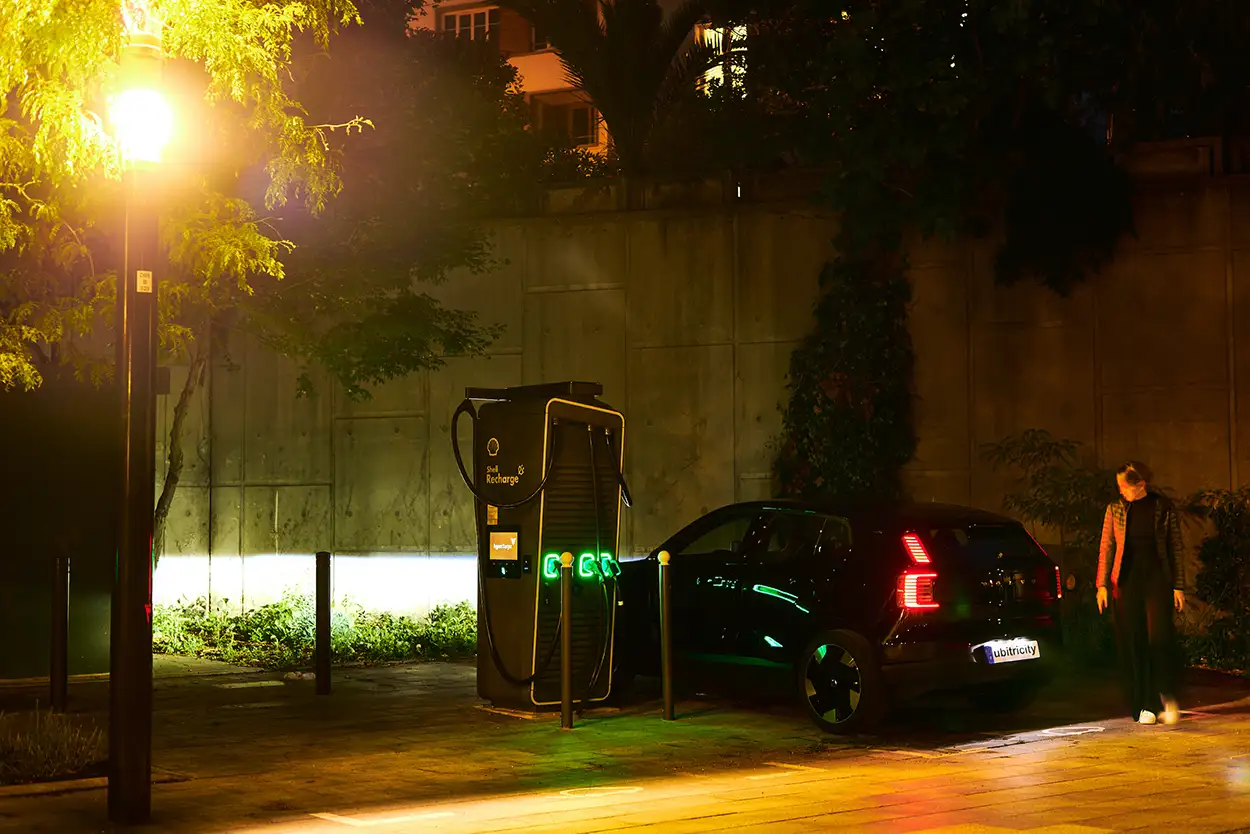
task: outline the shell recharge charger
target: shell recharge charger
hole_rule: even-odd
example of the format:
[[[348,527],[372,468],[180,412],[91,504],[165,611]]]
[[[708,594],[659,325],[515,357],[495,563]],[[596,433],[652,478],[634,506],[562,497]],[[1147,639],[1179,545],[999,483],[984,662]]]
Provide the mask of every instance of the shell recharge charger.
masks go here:
[[[478,616],[477,687],[479,696],[499,706],[525,710],[561,704],[559,646],[562,627],[560,580],[561,553],[573,554],[572,657],[573,700],[582,704],[605,700],[611,692],[615,616],[618,599],[620,506],[632,504],[622,473],[624,415],[598,400],[603,388],[599,383],[564,382],[502,389],[466,389],[466,398],[452,416],[451,433],[454,454],[462,477],[474,496],[478,549]],[[459,448],[457,424],[464,413],[473,419],[473,477],[467,471]]]

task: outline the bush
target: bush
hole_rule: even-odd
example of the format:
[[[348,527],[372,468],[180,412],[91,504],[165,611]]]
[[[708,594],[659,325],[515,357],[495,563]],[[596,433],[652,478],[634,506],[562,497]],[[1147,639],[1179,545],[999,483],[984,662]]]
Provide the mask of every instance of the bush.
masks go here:
[[[155,608],[153,618],[153,649],[158,653],[206,658],[239,665],[269,668],[292,668],[311,664],[315,645],[315,603],[313,597],[287,591],[279,601],[240,613],[211,610],[206,599]],[[435,607],[423,620],[381,612],[370,612],[346,599],[331,609],[331,652],[334,663],[393,661],[470,656],[476,647],[477,612],[466,602]]]
[[[1203,541],[1198,554],[1200,568],[1196,581],[1196,597],[1211,608],[1202,633],[1186,635],[1185,643],[1191,662],[1218,669],[1233,670],[1250,670],[1250,490],[1200,492],[1190,500],[1191,509],[1206,515],[1213,525],[1214,533]]]
[[[1004,497],[1004,509],[1032,522],[1052,527],[1059,532],[1065,571],[1077,578],[1077,588],[1065,595],[1064,628],[1066,643],[1090,660],[1105,656],[1115,648],[1111,617],[1097,615],[1095,577],[1104,507],[1116,497],[1113,471],[1082,463],[1082,445],[1072,440],[1055,440],[1046,431],[1034,429],[985,447],[985,456],[997,466],[1010,466],[1020,473],[1014,489]],[[1228,670],[1250,670],[1250,490],[1233,491],[1201,491],[1177,507],[1208,517],[1215,531],[1202,542],[1198,555],[1200,567],[1195,583],[1195,597],[1209,608],[1194,630],[1179,637],[1188,664]]]
[[[788,399],[772,469],[781,496],[809,499],[832,498],[892,498],[902,495],[902,469],[916,451],[911,389],[914,355],[907,319],[911,292],[903,258],[840,258],[824,267],[820,277],[821,292],[814,308],[815,328],[791,354],[788,376]]]
[[[30,713],[0,714],[0,784],[24,783],[77,775],[105,760],[104,738],[97,727],[81,719],[37,709]]]
[[[1096,573],[1102,524],[1106,507],[1116,496],[1114,472],[1084,463],[1083,447],[1078,441],[1054,439],[1046,430],[1032,429],[984,447],[984,456],[997,467],[1009,467],[1019,473],[1012,490],[1004,496],[1003,509],[1028,521],[1052,528],[1060,537],[1060,560],[1066,576],[1076,577],[1076,586],[1065,593],[1063,620],[1066,644],[1089,660],[1099,660],[1114,650],[1114,634],[1109,617],[1098,613],[1096,603]]]

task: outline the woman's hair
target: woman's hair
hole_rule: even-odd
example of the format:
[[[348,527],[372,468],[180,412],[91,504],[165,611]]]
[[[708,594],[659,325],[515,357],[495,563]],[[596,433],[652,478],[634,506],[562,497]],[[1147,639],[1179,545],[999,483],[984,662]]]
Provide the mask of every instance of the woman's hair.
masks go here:
[[[1137,461],[1128,461],[1119,468],[1116,473],[1118,475],[1123,475],[1127,483],[1134,486],[1147,483],[1151,480],[1152,474],[1149,468],[1144,463]]]

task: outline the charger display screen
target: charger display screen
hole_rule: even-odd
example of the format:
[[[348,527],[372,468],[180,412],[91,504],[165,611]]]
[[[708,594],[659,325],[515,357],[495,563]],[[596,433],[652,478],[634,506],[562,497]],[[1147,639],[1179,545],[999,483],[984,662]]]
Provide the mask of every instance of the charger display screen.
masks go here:
[[[517,561],[519,557],[519,534],[514,531],[490,531],[489,536],[489,552],[491,561]]]

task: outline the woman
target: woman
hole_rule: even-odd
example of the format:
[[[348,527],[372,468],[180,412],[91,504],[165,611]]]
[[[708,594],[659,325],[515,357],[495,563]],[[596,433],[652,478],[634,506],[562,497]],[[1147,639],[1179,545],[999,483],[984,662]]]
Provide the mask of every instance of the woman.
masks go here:
[[[1117,471],[1116,479],[1121,498],[1108,505],[1104,518],[1097,575],[1097,604],[1100,613],[1108,607],[1108,587],[1115,602],[1114,613],[1118,646],[1133,718],[1141,724],[1155,724],[1160,716],[1165,724],[1175,724],[1179,717],[1176,700],[1176,650],[1172,610],[1181,611],[1184,605],[1185,563],[1179,519],[1171,501],[1165,495],[1149,490],[1149,470],[1142,463],[1128,462]]]

